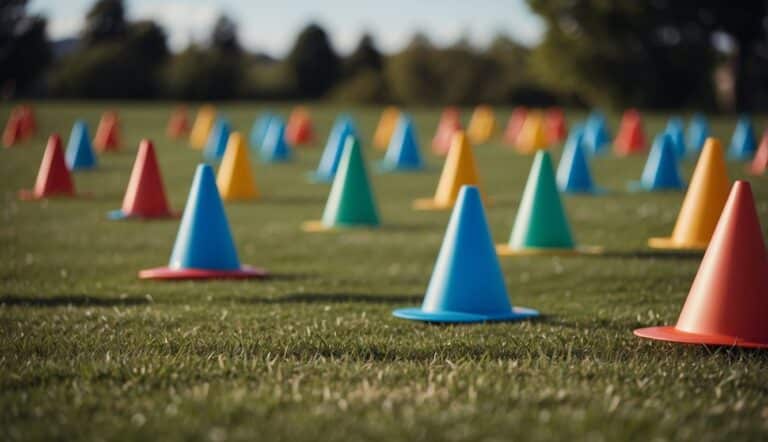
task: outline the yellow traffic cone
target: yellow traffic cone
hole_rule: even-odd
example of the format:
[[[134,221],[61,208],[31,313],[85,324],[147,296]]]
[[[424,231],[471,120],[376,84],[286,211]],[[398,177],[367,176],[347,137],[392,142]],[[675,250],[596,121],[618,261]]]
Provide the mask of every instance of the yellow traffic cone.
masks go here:
[[[463,131],[457,131],[453,136],[450,149],[443,168],[434,198],[423,198],[413,201],[413,208],[417,210],[448,210],[452,209],[462,186],[467,185],[479,186],[478,174],[471,145]]]
[[[547,147],[548,143],[544,127],[544,120],[541,111],[533,111],[528,113],[518,136],[516,145],[518,152],[526,154],[532,154],[539,150]]]
[[[213,106],[205,105],[199,109],[190,134],[190,144],[192,148],[200,150],[205,148],[209,135],[214,123],[216,115],[216,110]]]
[[[217,175],[217,185],[221,196],[225,201],[258,199],[259,193],[255,183],[248,154],[248,150],[242,137],[239,132],[233,132],[229,137],[227,145],[223,159]]]
[[[378,124],[374,133],[373,142],[374,147],[379,150],[385,150],[387,149],[396,126],[401,112],[394,106],[388,106],[383,110]]]
[[[469,123],[467,130],[467,135],[472,143],[476,145],[488,142],[494,134],[496,126],[495,117],[492,108],[486,105],[480,105],[475,108]]]
[[[719,140],[712,138],[708,138],[705,143],[694,172],[671,237],[663,238],[650,238],[648,242],[649,247],[663,249],[686,249],[703,250],[707,248],[728,196],[730,183],[727,173],[722,146]]]

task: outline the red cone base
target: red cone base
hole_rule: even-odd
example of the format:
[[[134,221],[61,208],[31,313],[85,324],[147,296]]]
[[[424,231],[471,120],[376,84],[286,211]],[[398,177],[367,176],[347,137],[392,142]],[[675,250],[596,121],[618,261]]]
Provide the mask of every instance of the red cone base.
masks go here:
[[[143,270],[139,272],[139,278],[144,279],[169,280],[195,280],[218,279],[237,279],[264,278],[270,275],[265,269],[247,266],[243,266],[238,270],[221,270],[199,269],[176,269],[168,267],[161,267]]]

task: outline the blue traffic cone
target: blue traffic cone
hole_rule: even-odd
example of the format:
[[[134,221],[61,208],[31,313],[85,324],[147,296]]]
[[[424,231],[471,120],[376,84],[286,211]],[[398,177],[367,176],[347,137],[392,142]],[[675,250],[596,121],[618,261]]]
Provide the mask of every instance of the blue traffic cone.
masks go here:
[[[230,134],[230,124],[226,119],[220,118],[216,120],[216,121],[208,139],[203,153],[206,160],[212,162],[218,162],[223,158]]]
[[[393,310],[393,315],[399,318],[431,322],[458,323],[519,320],[539,316],[538,312],[528,308],[512,307],[510,302],[499,262],[495,252],[478,188],[474,186],[463,186],[458,197],[421,307]]]
[[[330,182],[334,179],[343,151],[345,141],[348,136],[353,136],[359,140],[352,119],[347,115],[340,115],[336,120],[328,138],[317,169],[309,174],[310,181],[317,182]]]
[[[79,120],[74,123],[65,154],[67,167],[72,171],[94,169],[97,165],[97,159],[92,146],[87,125],[84,121]]]
[[[745,115],[740,117],[738,121],[732,137],[728,157],[735,160],[747,160],[753,157],[757,147],[756,140],[752,123],[749,117]]]
[[[604,115],[598,111],[593,111],[589,116],[586,122],[584,138],[585,146],[590,154],[595,155],[601,155],[608,152],[611,138]]]
[[[709,136],[709,126],[706,117],[702,114],[695,114],[691,119],[687,129],[686,137],[687,143],[687,150],[689,155],[698,155],[702,148],[706,140]]]
[[[587,157],[583,146],[584,130],[583,125],[578,125],[573,127],[566,142],[560,162],[558,166],[556,177],[559,190],[564,193],[587,194],[597,194],[604,193],[604,189],[597,187],[594,183],[589,166],[589,161]]]
[[[253,124],[249,136],[249,145],[252,151],[256,152],[260,152],[265,138],[271,122],[276,116],[276,115],[271,112],[265,112],[256,119]]]
[[[292,151],[285,138],[285,124],[280,117],[274,117],[271,121],[262,145],[260,152],[260,159],[266,163],[277,163],[290,161],[292,157]]]
[[[678,117],[671,117],[668,121],[665,129],[665,133],[669,134],[672,147],[677,159],[680,160],[684,159],[686,155],[686,148],[684,128],[682,119]]]
[[[197,168],[168,266],[140,271],[138,276],[143,279],[194,279],[263,277],[267,275],[265,270],[241,265],[239,261],[212,167],[207,164],[201,164]]]
[[[641,180],[628,183],[628,187],[630,191],[659,191],[680,190],[685,189],[686,186],[681,177],[678,166],[677,155],[674,149],[671,135],[667,131],[656,136],[651,150],[649,154],[642,173]]]
[[[411,118],[406,115],[401,115],[391,139],[386,153],[384,158],[379,164],[379,170],[383,172],[416,171],[424,169],[424,164],[421,155],[418,141],[414,127]]]

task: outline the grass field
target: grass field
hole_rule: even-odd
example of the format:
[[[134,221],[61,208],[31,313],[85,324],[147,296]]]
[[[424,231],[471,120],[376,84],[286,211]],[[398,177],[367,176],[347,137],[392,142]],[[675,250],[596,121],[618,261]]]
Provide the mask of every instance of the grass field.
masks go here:
[[[645,158],[595,160],[592,168],[600,185],[621,191],[602,197],[566,197],[566,205],[577,240],[618,252],[605,257],[507,258],[502,263],[513,304],[540,309],[546,316],[537,321],[466,326],[433,326],[392,318],[393,308],[420,304],[450,214],[411,211],[411,199],[433,194],[442,161],[430,155],[428,174],[372,176],[384,225],[379,231],[310,234],[300,231],[300,222],[321,216],[329,186],[308,184],[303,173],[315,167],[333,118],[342,108],[319,105],[312,107],[318,141],[288,166],[254,165],[264,201],[226,206],[242,263],[267,267],[276,277],[265,281],[163,283],[137,280],[137,270],[167,263],[178,222],[109,222],[104,214],[119,207],[140,137],[154,139],[173,207],[182,209],[200,153],[166,138],[163,131],[172,105],[129,103],[37,103],[40,134],[19,148],[0,151],[2,203],[0,246],[0,440],[385,440],[654,440],[765,440],[768,436],[768,354],[759,351],[664,344],[634,338],[632,328],[675,322],[701,257],[644,254],[646,238],[670,234],[683,194],[624,194],[625,180],[639,178]],[[100,169],[75,175],[78,190],[91,193],[90,199],[18,202],[16,191],[33,185],[47,133],[58,131],[66,138],[75,118],[85,118],[93,133],[101,111],[117,107],[124,131],[124,151],[100,156]],[[496,241],[507,240],[531,161],[494,143],[476,148],[483,185],[496,201],[487,214]],[[232,103],[221,107],[238,130],[249,131],[251,121],[265,107]],[[429,145],[439,114],[439,109],[413,109],[423,148]],[[351,108],[368,148],[380,108]],[[768,183],[762,178],[751,178],[763,225],[768,226]],[[712,119],[713,132],[728,143],[735,119]],[[662,128],[668,115],[646,115],[646,128],[651,135]],[[732,179],[745,177],[740,164],[729,164]],[[369,162],[382,155],[367,148]],[[764,129],[767,119],[759,117],[755,128]],[[585,115],[569,113],[569,123]],[[687,180],[694,163],[684,165]],[[285,114],[290,106],[270,107]],[[3,121],[10,107],[0,106]],[[619,116],[610,116],[614,132]],[[509,108],[497,114],[506,120]]]

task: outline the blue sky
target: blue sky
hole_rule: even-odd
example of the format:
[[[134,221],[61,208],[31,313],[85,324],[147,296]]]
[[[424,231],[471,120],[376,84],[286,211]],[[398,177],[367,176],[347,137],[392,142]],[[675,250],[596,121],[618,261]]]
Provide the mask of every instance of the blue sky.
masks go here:
[[[364,31],[372,33],[379,47],[386,52],[396,51],[408,42],[418,29],[426,33],[435,44],[445,45],[465,36],[474,46],[482,47],[488,44],[496,33],[502,33],[524,44],[531,45],[539,41],[544,28],[542,21],[532,13],[523,0],[386,0],[382,1],[344,0],[279,0],[275,1],[247,0],[126,0],[127,13],[131,19],[151,18],[162,24],[169,35],[169,43],[174,50],[182,49],[191,41],[203,41],[219,13],[225,12],[238,22],[241,42],[250,50],[261,50],[277,56],[285,54],[291,46],[298,31],[309,21],[316,21],[326,28],[336,49],[343,52],[351,51]],[[30,11],[48,16],[48,33],[55,39],[74,35],[80,29],[85,14],[94,0],[30,0]]]

